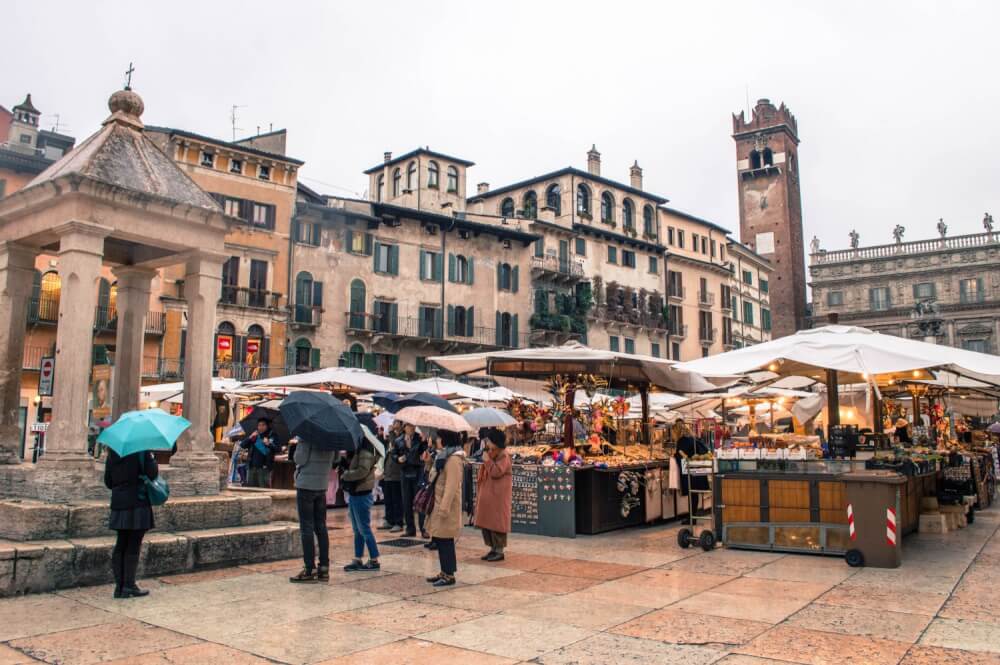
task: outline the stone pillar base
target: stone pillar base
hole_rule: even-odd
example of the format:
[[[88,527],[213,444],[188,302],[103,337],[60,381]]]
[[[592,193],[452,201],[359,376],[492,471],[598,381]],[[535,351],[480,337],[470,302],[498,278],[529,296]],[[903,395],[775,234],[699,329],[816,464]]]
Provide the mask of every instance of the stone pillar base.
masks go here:
[[[35,466],[28,484],[32,486],[35,498],[43,501],[62,502],[77,500],[108,499],[109,492],[103,483],[103,465],[99,465],[87,455],[69,454],[50,456],[46,453]]]
[[[219,461],[214,454],[201,454],[190,452],[176,454],[171,457],[170,464],[161,466],[160,472],[169,485],[172,497],[216,495],[220,493],[220,484]]]

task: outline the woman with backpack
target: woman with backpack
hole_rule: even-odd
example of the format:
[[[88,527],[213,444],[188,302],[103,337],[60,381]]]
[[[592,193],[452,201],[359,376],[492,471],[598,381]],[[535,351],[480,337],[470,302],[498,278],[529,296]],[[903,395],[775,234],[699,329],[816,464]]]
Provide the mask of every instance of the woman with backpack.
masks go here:
[[[379,552],[371,524],[371,511],[374,501],[374,491],[376,480],[376,472],[380,465],[380,454],[368,437],[362,437],[360,444],[346,465],[342,461],[340,481],[347,498],[350,519],[354,536],[354,559],[343,568],[346,572],[380,570]],[[369,560],[364,563],[363,558],[366,545],[369,553]]]

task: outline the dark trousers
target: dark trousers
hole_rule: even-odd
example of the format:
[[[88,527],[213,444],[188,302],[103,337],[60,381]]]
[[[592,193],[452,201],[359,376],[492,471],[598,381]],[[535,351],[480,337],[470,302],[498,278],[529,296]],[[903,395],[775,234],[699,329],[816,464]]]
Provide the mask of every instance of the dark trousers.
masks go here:
[[[269,468],[259,467],[250,467],[248,477],[248,486],[253,487],[270,487],[270,475],[271,471]]]
[[[404,526],[403,509],[402,482],[398,480],[396,481],[383,481],[385,521],[390,525],[395,526]]]
[[[455,539],[451,538],[435,538],[431,539],[437,544],[437,550],[440,564],[441,572],[452,576],[456,573],[457,565]]]
[[[416,534],[416,529],[413,504],[415,496],[420,486],[420,476],[410,477],[404,475],[401,482],[402,486],[402,501],[406,530],[407,534]],[[421,512],[418,517],[420,530],[424,531],[425,515]]]
[[[507,545],[507,533],[493,531],[486,529],[482,529],[482,535],[485,545],[489,547],[492,552],[503,553]]]
[[[313,571],[316,567],[314,536],[319,548],[319,567],[329,568],[329,542],[326,512],[326,490],[321,491],[297,489],[297,506],[302,544],[304,566],[306,570]]]
[[[136,576],[140,553],[145,530],[117,530],[117,539],[112,552],[112,567],[117,589],[135,586]]]

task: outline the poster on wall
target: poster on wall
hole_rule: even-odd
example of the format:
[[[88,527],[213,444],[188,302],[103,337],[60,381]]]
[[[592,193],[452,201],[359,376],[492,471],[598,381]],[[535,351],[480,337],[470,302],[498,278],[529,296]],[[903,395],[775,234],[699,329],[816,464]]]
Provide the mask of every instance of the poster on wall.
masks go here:
[[[92,391],[91,400],[92,414],[94,419],[102,419],[111,416],[112,384],[112,365],[95,365],[92,370]]]

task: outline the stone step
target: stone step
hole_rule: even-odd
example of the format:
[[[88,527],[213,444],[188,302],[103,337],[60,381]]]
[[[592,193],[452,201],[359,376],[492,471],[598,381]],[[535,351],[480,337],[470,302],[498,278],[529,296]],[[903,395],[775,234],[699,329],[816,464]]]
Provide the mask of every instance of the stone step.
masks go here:
[[[289,522],[273,522],[264,524],[168,532],[150,532],[144,540],[139,571],[139,577],[191,572],[198,569],[293,558],[301,555],[301,543],[297,524]],[[41,592],[70,587],[109,583],[113,580],[110,565],[111,552],[115,541],[114,535],[96,537],[25,541],[0,540],[0,597]]]
[[[109,509],[107,500],[66,503],[51,503],[28,499],[0,499],[0,538],[18,541],[27,541],[98,537],[112,535],[107,528]],[[266,523],[273,518],[287,517],[287,498],[281,498],[279,502],[283,508],[280,515],[272,515],[272,497],[268,492],[250,493],[226,493],[216,495],[172,498],[165,504],[154,508],[156,530],[152,533],[186,531],[208,528],[246,526]]]

